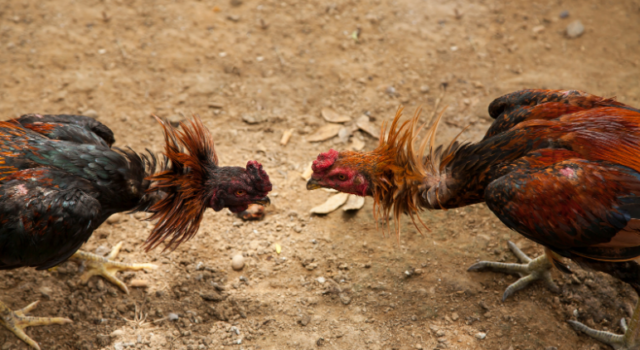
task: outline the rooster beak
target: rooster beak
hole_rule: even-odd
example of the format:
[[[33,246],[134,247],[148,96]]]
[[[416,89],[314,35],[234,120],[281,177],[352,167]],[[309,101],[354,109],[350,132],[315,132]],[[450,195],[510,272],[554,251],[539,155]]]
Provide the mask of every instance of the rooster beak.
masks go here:
[[[263,198],[258,200],[253,201],[253,203],[258,204],[265,206],[269,206],[271,203],[270,198],[267,196]]]
[[[307,183],[306,187],[308,191],[309,190],[312,190],[320,188],[322,188],[322,187],[315,179],[311,178]]]

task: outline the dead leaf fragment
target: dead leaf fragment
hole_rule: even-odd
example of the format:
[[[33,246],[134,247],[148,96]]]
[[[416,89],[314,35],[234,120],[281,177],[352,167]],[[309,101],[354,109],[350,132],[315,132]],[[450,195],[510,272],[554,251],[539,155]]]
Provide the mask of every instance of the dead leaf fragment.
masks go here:
[[[145,288],[149,286],[149,282],[146,280],[138,279],[134,279],[130,281],[130,286],[136,288]]]
[[[339,193],[332,196],[324,203],[311,209],[310,212],[313,214],[327,214],[332,212],[336,210],[346,202],[350,194],[344,193]]]
[[[365,198],[361,196],[350,194],[349,193],[348,199],[346,203],[342,208],[344,211],[357,210],[361,209],[364,205],[365,201]]]
[[[327,140],[336,136],[339,132],[342,127],[341,125],[333,124],[328,124],[321,127],[313,134],[308,137],[306,141],[313,142],[318,142]]]
[[[333,110],[328,108],[323,108],[321,112],[323,118],[327,121],[333,123],[343,123],[351,121],[350,117],[339,114]]]
[[[284,132],[282,137],[280,143],[282,146],[286,146],[295,130],[294,128],[287,130]]]
[[[360,130],[361,130],[369,134],[376,139],[379,138],[379,132],[380,132],[370,121],[369,117],[365,115],[363,115],[356,120],[356,124]]]
[[[305,170],[302,174],[301,177],[306,181],[308,181],[311,177],[313,173],[312,164],[314,163],[309,163]]]
[[[365,145],[364,141],[360,140],[361,139],[357,137],[353,137],[352,139],[351,148],[355,151],[360,151],[363,149]]]
[[[348,142],[351,132],[349,128],[343,127],[342,127],[339,132],[338,135],[340,142],[344,143]]]

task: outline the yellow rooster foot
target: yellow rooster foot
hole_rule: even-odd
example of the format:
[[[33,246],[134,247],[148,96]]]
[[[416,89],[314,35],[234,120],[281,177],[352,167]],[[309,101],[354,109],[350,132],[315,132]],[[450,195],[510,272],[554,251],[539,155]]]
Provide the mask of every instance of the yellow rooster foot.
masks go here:
[[[513,243],[509,241],[508,246],[523,264],[482,261],[475,264],[469,267],[468,271],[476,271],[489,270],[511,274],[518,274],[521,278],[509,286],[504,292],[502,300],[504,301],[516,292],[524,288],[534,281],[539,280],[543,280],[551,291],[557,293],[560,291],[559,287],[555,284],[551,276],[551,269],[553,265],[545,253],[536,259],[531,259],[524,253]]]
[[[82,262],[86,268],[85,272],[81,275],[80,279],[83,284],[86,284],[91,277],[95,275],[101,276],[117,286],[126,293],[129,293],[127,286],[120,280],[116,276],[116,272],[120,271],[150,269],[156,269],[157,265],[145,263],[141,264],[122,263],[110,260],[115,258],[118,254],[123,244],[122,242],[119,242],[105,258],[88,252],[77,251],[70,259]]]
[[[56,317],[32,317],[24,315],[37,306],[39,301],[32,303],[22,309],[14,311],[10,310],[4,303],[0,302],[0,324],[12,332],[20,339],[33,348],[40,350],[40,346],[23,331],[28,327],[56,324],[61,324],[72,323],[71,319]]]
[[[625,320],[623,317],[620,322],[625,335],[621,335],[592,329],[579,322],[571,320],[568,321],[575,330],[580,331],[593,338],[601,342],[610,346],[616,350],[635,350],[640,349],[640,343],[637,338],[638,336],[633,328],[628,328]],[[633,327],[633,320],[632,325]]]

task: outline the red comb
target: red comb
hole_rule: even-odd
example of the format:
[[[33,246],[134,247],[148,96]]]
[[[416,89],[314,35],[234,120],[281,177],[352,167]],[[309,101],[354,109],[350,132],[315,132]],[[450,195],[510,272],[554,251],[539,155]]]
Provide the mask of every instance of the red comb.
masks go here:
[[[319,154],[316,160],[314,160],[312,166],[312,170],[316,173],[321,173],[327,171],[334,163],[337,159],[339,155],[338,151],[331,149],[324,153]]]
[[[248,174],[251,178],[253,182],[254,186],[256,186],[258,190],[267,193],[272,190],[272,186],[270,182],[269,177],[263,169],[261,164],[256,161],[250,160],[247,164],[246,169]]]

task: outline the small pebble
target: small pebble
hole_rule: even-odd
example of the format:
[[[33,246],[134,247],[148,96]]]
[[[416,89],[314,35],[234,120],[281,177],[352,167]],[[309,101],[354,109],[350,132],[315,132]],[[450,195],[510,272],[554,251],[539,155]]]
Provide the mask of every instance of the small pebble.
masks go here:
[[[242,120],[246,123],[252,125],[261,123],[267,120],[266,119],[265,117],[259,114],[243,114],[242,116]]]
[[[179,319],[179,315],[175,313],[169,313],[168,316],[169,321],[177,321]]]
[[[423,93],[426,93],[430,91],[430,87],[426,85],[424,85],[420,87],[420,91]]]
[[[236,254],[238,255],[233,256],[232,261],[232,268],[237,271],[242,270],[245,264],[244,257],[240,254]]]
[[[298,323],[303,326],[307,326],[309,323],[311,319],[312,318],[308,315],[304,315],[299,319]]]
[[[100,256],[104,256],[109,253],[111,252],[111,250],[108,246],[104,245],[102,245],[95,249],[95,254]]]
[[[125,334],[124,330],[120,329],[114,331],[109,335],[113,337],[123,336]]]
[[[486,333],[482,332],[480,332],[475,335],[475,336],[477,339],[482,340],[486,338]]]
[[[83,114],[88,117],[96,119],[97,117],[98,119],[98,114],[95,110],[91,109],[84,111],[84,113]]]
[[[324,277],[318,277],[317,280],[318,283],[323,284],[327,281],[326,280]]]
[[[545,30],[545,29],[544,25],[539,25],[537,26],[536,26],[532,28],[532,32],[535,34],[539,33]]]
[[[107,223],[111,225],[119,223],[121,221],[122,215],[118,213],[111,215],[106,221]]]
[[[454,312],[451,317],[453,321],[457,321],[459,319],[459,315],[458,314]]]
[[[585,29],[581,21],[577,20],[573,22],[572,22],[567,26],[566,31],[568,37],[571,38],[576,38],[580,36],[584,33],[584,29]]]
[[[351,297],[344,293],[340,293],[339,296],[339,297],[341,301],[344,305],[349,305],[352,299],[351,298]]]
[[[385,92],[389,95],[394,96],[392,95],[396,95],[396,89],[392,86],[390,86],[386,88]]]
[[[569,11],[565,10],[561,12],[560,11],[559,17],[563,19],[567,18],[568,16],[569,18]]]

